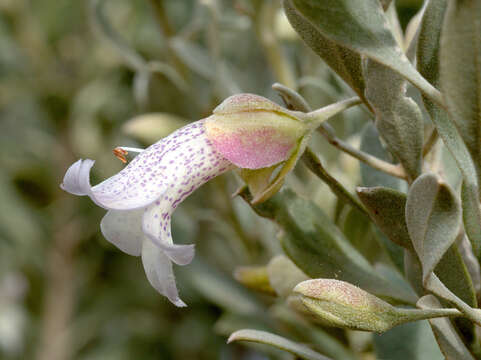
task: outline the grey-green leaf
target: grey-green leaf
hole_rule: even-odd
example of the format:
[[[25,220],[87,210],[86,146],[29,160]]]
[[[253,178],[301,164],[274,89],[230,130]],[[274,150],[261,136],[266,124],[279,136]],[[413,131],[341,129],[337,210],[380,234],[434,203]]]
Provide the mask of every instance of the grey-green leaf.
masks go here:
[[[312,25],[301,16],[293,7],[290,0],[284,0],[284,9],[288,19],[291,24],[301,37],[305,43],[329,65],[357,94],[360,98],[364,100],[364,81],[362,77],[361,60],[361,56],[357,53],[330,40],[321,34],[316,27]]]
[[[294,342],[290,340],[268,332],[250,329],[243,329],[235,332],[228,338],[228,343],[235,341],[246,341],[270,345],[289,352],[303,359],[310,360],[328,360],[330,359],[318,353],[303,345]]]
[[[447,0],[426,0],[427,4],[421,22],[416,53],[418,70],[429,82],[435,86],[439,85],[439,51],[441,31],[445,11],[447,3]]]
[[[459,86],[464,88],[469,85],[462,85],[466,80],[471,87],[476,80],[469,78],[458,78],[466,74],[460,74],[465,66],[459,60],[460,53],[456,52],[457,40],[452,38],[454,33],[459,26],[475,27],[474,22],[463,24],[458,22],[452,14],[456,7],[456,1],[452,3],[444,32],[449,31],[443,37],[443,52],[448,57],[440,63],[441,31],[447,4],[446,0],[429,1],[422,21],[418,44],[417,57],[418,68],[421,74],[435,86],[439,85],[440,73],[443,73],[443,89],[450,99],[446,102],[450,108],[456,107],[457,102],[452,100],[466,101],[458,96],[453,97],[449,94],[455,83],[460,82]],[[474,252],[478,258],[481,254],[481,213],[478,203],[479,196],[477,174],[473,160],[470,155],[468,149],[455,125],[448,116],[447,112],[434,104],[429,99],[424,98],[425,106],[440,136],[455,160],[464,178],[463,189],[463,216],[466,232],[472,244]],[[467,94],[467,99],[473,98],[473,93]],[[467,67],[472,69],[473,58]],[[470,6],[471,2],[466,2],[464,6]],[[448,69],[457,65],[461,68]],[[473,49],[466,50],[473,55]],[[464,11],[466,17],[472,16]],[[478,45],[479,43],[479,30],[478,32]],[[455,71],[455,75],[449,71]],[[469,122],[473,123],[471,118]]]
[[[379,187],[372,188],[358,188],[357,191],[359,197],[368,211],[372,219],[391,241],[407,249],[411,253],[405,254],[405,261],[409,262],[406,271],[406,275],[418,293],[422,293],[422,280],[418,279],[416,268],[419,263],[414,250],[405,220],[406,194],[391,189]],[[436,273],[447,287],[464,301],[471,306],[475,306],[476,302],[476,298],[472,282],[466,267],[455,245],[452,245],[444,254],[435,269]]]
[[[373,340],[375,353],[378,359],[395,360],[440,360],[444,359],[437,345],[432,332],[426,320],[416,322],[408,323],[398,326],[381,335],[375,335]]]
[[[430,324],[437,342],[440,348],[447,360],[475,360],[464,344],[451,322],[448,318],[437,318],[428,320]],[[437,299],[432,295],[426,295],[418,301],[417,306],[423,309],[436,309],[441,308],[441,305]]]
[[[478,172],[478,180],[481,176],[481,2],[477,0],[454,0],[448,2],[441,41],[440,58],[440,85],[446,100],[447,108],[471,154]]]
[[[351,0],[326,0],[322,1],[312,0],[291,0],[294,9],[322,35],[338,44],[385,65],[402,75],[437,103],[444,103],[441,94],[416,71],[395,41],[380,3],[378,0],[365,0],[361,1]]]
[[[378,296],[406,303],[410,303],[417,298],[414,293],[404,288],[386,281],[349,242],[342,233],[319,207],[315,203],[297,196],[292,190],[285,189],[264,203],[253,206],[254,210],[260,215],[274,220],[283,230],[280,239],[286,255],[304,272],[312,278],[335,278],[352,283]],[[240,194],[249,202],[249,194],[244,192]]]
[[[424,133],[424,123],[421,111],[416,103],[410,98],[406,96],[406,84],[403,78],[389,67],[368,59],[364,67],[364,72],[366,83],[365,95],[374,110],[376,117],[376,127],[390,150],[400,162],[411,180],[415,179],[422,171],[422,153]]]
[[[382,187],[362,188],[357,188],[357,194],[368,211],[371,218],[389,239],[395,243],[409,250],[413,250],[407,227],[405,220],[405,210],[406,196],[405,194],[392,189]]]
[[[290,294],[295,285],[303,281],[308,279],[308,276],[303,273],[290,259],[283,255],[278,255],[269,262],[267,266],[267,272],[270,284],[274,290],[279,296],[286,297]]]
[[[424,174],[417,179],[412,185],[408,194],[406,205],[406,222],[411,240],[421,262],[423,270],[423,279],[426,279],[428,275],[432,272],[444,254],[454,242],[457,236],[461,223],[461,209],[459,201],[454,193],[447,184],[440,181],[436,175],[432,174]]]

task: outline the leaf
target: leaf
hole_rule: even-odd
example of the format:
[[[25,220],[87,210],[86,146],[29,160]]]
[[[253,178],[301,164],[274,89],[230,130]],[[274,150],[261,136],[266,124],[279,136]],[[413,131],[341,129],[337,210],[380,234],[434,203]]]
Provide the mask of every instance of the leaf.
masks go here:
[[[471,244],[464,234],[457,242],[459,252],[464,262],[472,280],[475,291],[477,294],[481,289],[481,276],[480,265],[473,253]]]
[[[477,305],[476,295],[472,281],[467,268],[457,248],[456,244],[453,244],[445,253],[441,260],[435,268],[435,273],[447,288],[454,292],[455,294],[471,307],[476,307]]]
[[[481,12],[481,4],[477,1],[452,1],[448,3],[441,40],[440,59],[440,84],[446,99],[446,103],[450,117],[456,124],[460,134],[472,157],[477,173],[477,186],[480,187],[481,170],[480,149],[481,133],[481,73],[480,69],[481,57],[481,26],[480,22]],[[466,230],[476,255],[481,256],[481,213],[477,204],[479,199],[479,193],[473,190],[475,171],[468,167],[464,172],[465,183],[462,196],[464,213],[463,214]]]
[[[391,152],[401,163],[412,182],[422,171],[422,155],[424,132],[424,123],[421,111],[416,103],[410,98],[406,96],[406,84],[403,78],[391,69],[381,64],[367,59],[364,69],[366,84],[365,96],[374,110],[376,117],[375,123],[378,130]]]
[[[219,61],[217,65],[209,52],[204,48],[193,42],[188,41],[180,37],[175,37],[170,40],[170,44],[173,50],[180,60],[190,69],[195,73],[206,79],[214,82],[216,93],[223,98],[227,94],[231,95],[242,92],[231,75],[233,70],[230,65],[223,61]]]
[[[133,49],[130,46],[114,29],[109,22],[104,13],[104,0],[90,0],[90,14],[94,26],[99,33],[123,58],[126,64],[133,69],[139,71],[146,68],[146,61]]]
[[[309,348],[277,335],[263,331],[248,329],[243,329],[235,332],[230,336],[227,342],[230,343],[234,341],[247,341],[270,345],[289,352],[303,359],[310,360],[329,360],[329,358],[319,354]]]
[[[436,175],[432,174],[424,174],[417,179],[412,185],[409,191],[406,206],[406,224],[415,250],[421,262],[423,270],[423,279],[425,280],[434,269],[444,254],[454,242],[457,236],[461,223],[461,208],[458,199],[448,185],[439,181]]]
[[[293,7],[290,0],[284,0],[284,9],[289,22],[301,37],[305,43],[331,67],[356,93],[365,103],[364,94],[364,81],[362,76],[361,59],[360,55],[352,51],[345,47],[339,45],[325,37],[313,26],[302,17]]]
[[[405,220],[405,210],[406,196],[405,194],[392,189],[381,187],[373,187],[369,188],[359,187],[357,190],[357,194],[366,208],[372,220],[389,239],[396,244],[406,249],[410,250],[414,249],[412,245]]]
[[[269,309],[269,313],[277,320],[283,323],[281,324],[288,327],[289,333],[297,336],[300,341],[313,344],[316,350],[325,355],[331,357],[336,360],[357,360],[356,354],[332,334],[318,326],[312,324],[287,307],[280,305],[275,305]]]
[[[291,0],[292,7],[302,18],[310,24],[310,29],[314,28],[323,36],[340,45],[385,65],[403,76],[436,102],[442,105],[443,101],[440,93],[416,71],[395,41],[382,8],[378,0],[363,0],[362,2],[354,0],[326,0],[322,1],[310,0]],[[301,31],[304,29],[295,29]]]
[[[438,106],[432,103],[429,99],[423,98],[425,106],[443,141],[455,160],[462,174],[464,180],[463,189],[463,218],[466,232],[472,244],[474,252],[477,257],[481,256],[481,212],[478,205],[479,194],[478,187],[478,177],[474,163],[464,142],[458,130],[445,111]],[[439,68],[445,67],[449,64],[449,60],[443,60],[444,65],[440,64],[441,28],[445,15],[447,0],[438,0],[428,2],[422,22],[419,37],[417,53],[418,69],[423,76],[434,85],[438,86],[440,82],[440,69],[445,73],[448,71]],[[450,74],[446,74],[443,81],[458,81],[450,76]],[[451,58],[458,55],[454,53],[446,55]],[[448,43],[448,47],[457,45]],[[442,47],[446,46],[445,40]],[[450,61],[456,62],[456,58]]]
[[[283,230],[280,236],[281,243],[287,256],[304,272],[312,278],[335,278],[349,282],[379,296],[410,304],[415,298],[414,293],[406,291],[405,288],[390,283],[378,275],[376,271],[367,261],[349,242],[340,231],[318,206],[312,202],[297,196],[293,191],[287,189],[261,204],[252,207],[261,216],[274,220]],[[250,200],[249,194],[244,191],[241,195],[248,201]]]
[[[427,4],[421,21],[420,29],[417,46],[417,66],[418,70],[429,82],[435,86],[438,86],[439,82],[439,51],[441,31],[447,2],[447,0],[426,0],[425,3]]]
[[[419,262],[414,251],[405,218],[407,196],[404,194],[391,189],[377,187],[372,188],[358,188],[358,195],[371,216],[371,218],[386,235],[390,240],[411,252],[405,256],[409,262],[406,267],[406,275],[413,287],[421,294],[422,280],[418,280],[415,269],[419,266]],[[448,248],[435,268],[435,272],[446,286],[459,297],[472,306],[476,304],[476,297],[471,278],[463,261],[455,245]]]
[[[345,211],[341,219],[339,225],[344,235],[355,248],[372,264],[373,264],[381,260],[385,254],[384,249],[379,241],[372,223],[365,213],[361,213],[356,209],[350,208]]]
[[[430,324],[437,342],[443,354],[447,360],[474,360],[474,358],[466,347],[449,319],[445,318],[429,319]],[[432,295],[426,295],[418,301],[417,306],[423,309],[437,309],[442,307],[438,300]]]
[[[440,85],[446,100],[448,111],[452,119],[456,124],[459,131],[471,154],[478,172],[478,179],[481,178],[481,55],[481,4],[478,0],[448,1],[441,41],[440,58]]]
[[[378,359],[389,360],[440,360],[444,359],[437,345],[434,337],[427,321],[417,321],[419,322],[408,323],[398,326],[381,335],[375,334],[373,340],[375,354]]]
[[[359,202],[342,184],[329,174],[322,164],[320,160],[314,152],[309,148],[307,148],[302,157],[305,163],[311,171],[319,177],[323,181],[328,185],[331,190],[338,198],[351,206],[355,209],[361,214],[365,214],[365,210]]]
[[[192,285],[196,289],[211,302],[216,304],[225,309],[238,314],[249,315],[262,313],[262,308],[253,296],[245,289],[231,279],[200,260],[198,258],[189,266],[188,273],[185,277]],[[177,271],[188,271],[182,267]]]
[[[188,124],[187,120],[173,114],[165,113],[148,113],[139,115],[127,121],[122,127],[122,131],[126,134],[146,144],[151,144],[168,135],[179,128]]]
[[[290,259],[283,255],[278,255],[269,262],[267,266],[267,271],[269,282],[272,287],[279,296],[286,297],[291,294],[292,289],[299,283],[308,279],[308,276],[303,273]]]
[[[187,41],[181,38],[173,38],[170,43],[177,56],[192,70],[197,73],[201,76],[207,79],[212,79],[215,75],[215,67],[211,58],[207,51],[198,45]]]
[[[386,150],[380,140],[378,131],[373,123],[369,121],[362,130],[360,150],[388,162],[392,162],[392,159],[390,155]],[[360,167],[361,173],[362,185],[367,187],[378,186],[382,186],[400,190],[403,184],[399,179],[373,168],[368,165],[361,162]]]

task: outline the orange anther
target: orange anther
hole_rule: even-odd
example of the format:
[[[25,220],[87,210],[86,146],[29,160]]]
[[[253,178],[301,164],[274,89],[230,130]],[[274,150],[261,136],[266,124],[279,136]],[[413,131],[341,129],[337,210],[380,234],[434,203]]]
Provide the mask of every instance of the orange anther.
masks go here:
[[[119,147],[118,147],[114,149],[113,148],[113,152],[116,157],[121,161],[124,163],[127,163],[126,155],[129,153],[125,150]]]

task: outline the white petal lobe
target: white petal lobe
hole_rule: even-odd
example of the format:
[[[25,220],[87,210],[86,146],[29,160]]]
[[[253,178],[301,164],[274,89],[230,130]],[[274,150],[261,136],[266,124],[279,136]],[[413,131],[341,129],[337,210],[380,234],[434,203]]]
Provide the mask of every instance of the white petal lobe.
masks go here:
[[[152,286],[161,294],[165,296],[175,305],[179,307],[187,306],[179,297],[171,262],[167,256],[154,244],[147,239],[143,242],[142,253],[142,261],[148,279]]]
[[[73,164],[69,167],[60,186],[64,190],[74,195],[83,196],[88,195],[90,190],[90,184],[85,188],[85,179],[83,179],[85,172],[89,173],[90,169],[93,165],[95,161],[88,159],[85,160],[79,160]]]
[[[140,256],[141,252],[142,244],[145,235],[142,230],[142,219],[144,212],[142,208],[137,210],[120,211],[118,210],[109,210],[102,220],[100,225],[101,231],[105,238],[121,250],[126,253],[133,256]]]

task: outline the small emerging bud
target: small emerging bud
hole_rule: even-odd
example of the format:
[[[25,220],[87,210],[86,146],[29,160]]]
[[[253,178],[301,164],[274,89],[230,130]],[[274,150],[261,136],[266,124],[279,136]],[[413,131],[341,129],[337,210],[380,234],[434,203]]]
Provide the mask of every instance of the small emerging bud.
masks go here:
[[[243,266],[237,268],[234,273],[234,278],[239,282],[245,286],[250,288],[254,290],[260,291],[271,295],[275,295],[276,293],[270,284],[267,270],[266,266]]]
[[[300,295],[300,300],[309,311],[317,316],[319,320],[330,326],[382,333],[397,325],[407,322],[446,316],[458,316],[459,312],[452,309],[435,309],[425,310],[397,308],[359,288],[349,283],[332,279],[316,279],[304,281],[298,284],[293,291]]]

